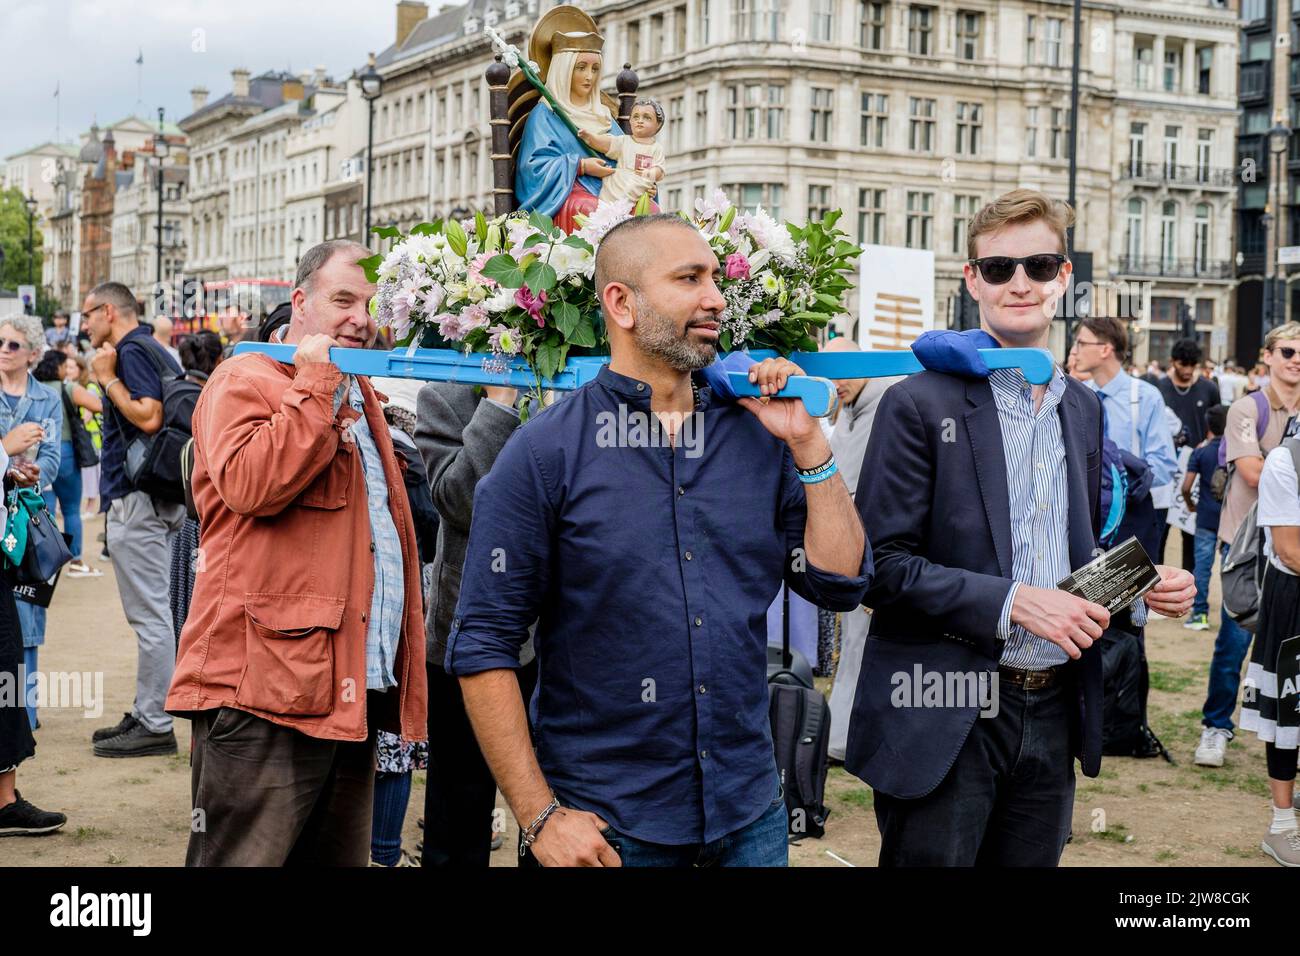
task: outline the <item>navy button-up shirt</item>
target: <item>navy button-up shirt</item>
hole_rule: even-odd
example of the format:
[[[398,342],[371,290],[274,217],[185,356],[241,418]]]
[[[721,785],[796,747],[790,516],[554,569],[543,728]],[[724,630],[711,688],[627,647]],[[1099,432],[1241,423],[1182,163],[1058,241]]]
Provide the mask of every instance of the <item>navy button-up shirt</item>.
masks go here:
[[[677,845],[714,841],[754,821],[771,805],[779,790],[768,716],[766,611],[783,582],[817,605],[844,611],[858,607],[873,573],[869,545],[856,578],[819,571],[804,558],[805,496],[788,448],[739,405],[714,402],[710,388],[700,388],[700,403],[671,448],[651,412],[651,386],[604,368],[596,380],[518,428],[477,490],[459,603],[449,637],[446,667],[457,675],[518,666],[519,651],[535,618],[539,681],[532,705],[537,760],[562,803],[597,813],[619,831],[649,842]]]

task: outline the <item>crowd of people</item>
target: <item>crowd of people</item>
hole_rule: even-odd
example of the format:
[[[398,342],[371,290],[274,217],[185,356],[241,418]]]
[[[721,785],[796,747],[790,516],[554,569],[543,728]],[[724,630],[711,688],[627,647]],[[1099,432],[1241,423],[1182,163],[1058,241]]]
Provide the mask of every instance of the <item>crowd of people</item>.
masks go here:
[[[296,346],[291,365],[260,355],[231,356],[212,332],[172,341],[166,321],[146,324],[130,291],[116,282],[95,286],[81,308],[91,352],[80,352],[57,317],[51,330],[21,316],[0,321],[0,414],[7,487],[40,484],[72,539],[67,575],[95,573],[82,556],[81,499],[98,496],[121,604],[139,646],[134,704],[119,723],[91,735],[96,756],[137,758],[176,753],[175,719],[191,721],[192,819],[187,864],[486,866],[505,829],[494,799],[499,788],[518,823],[520,865],[785,865],[790,803],[774,763],[766,675],[772,600],[784,585],[820,614],[815,666],[832,676],[830,755],[873,788],[883,865],[1056,865],[1069,837],[1077,757],[1086,776],[1098,773],[1102,750],[1102,638],[1122,633],[1141,643],[1151,613],[1209,630],[1209,581],[1248,512],[1264,531],[1265,572],[1241,724],[1266,740],[1273,814],[1262,848],[1283,865],[1300,865],[1294,805],[1297,680],[1285,650],[1300,631],[1300,508],[1293,420],[1300,398],[1300,324],[1272,329],[1251,375],[1205,362],[1196,340],[1175,342],[1166,375],[1132,367],[1126,324],[1107,317],[1085,319],[1050,383],[1031,386],[1018,369],[988,370],[977,347],[1043,347],[1071,265],[1065,252],[1069,207],[1020,189],[985,206],[970,223],[966,283],[983,317],[978,333],[930,333],[915,347],[928,371],[901,379],[840,381],[836,418],[818,422],[796,401],[772,398],[798,366],[773,358],[748,370],[762,397],[737,399],[714,370],[721,309],[714,256],[692,226],[675,216],[639,216],[610,230],[598,249],[595,277],[612,356],[595,381],[522,421],[515,389],[352,377],[330,362],[330,347],[372,348],[378,336],[359,244],[327,241],[302,255],[291,302],[256,329],[255,338]],[[1252,636],[1225,610],[1219,615],[1197,764],[1223,765]],[[1161,580],[1142,598],[1114,612],[1056,587],[1098,551],[1132,535],[1147,549]],[[17,795],[16,768],[33,754],[37,713],[0,711],[0,833],[48,833],[66,822]],[[993,681],[999,704],[987,713],[973,700],[900,705],[896,677],[914,670]],[[0,599],[0,669],[36,668],[45,610]],[[601,442],[596,423],[622,409],[657,417],[673,445]],[[428,770],[419,853],[401,846],[414,771]],[[154,461],[175,429],[186,437],[176,477]],[[1179,526],[1178,562],[1161,564],[1179,499],[1196,518]],[[683,455],[680,429],[694,415],[704,430],[703,455]],[[1134,756],[1163,750],[1149,729]]]

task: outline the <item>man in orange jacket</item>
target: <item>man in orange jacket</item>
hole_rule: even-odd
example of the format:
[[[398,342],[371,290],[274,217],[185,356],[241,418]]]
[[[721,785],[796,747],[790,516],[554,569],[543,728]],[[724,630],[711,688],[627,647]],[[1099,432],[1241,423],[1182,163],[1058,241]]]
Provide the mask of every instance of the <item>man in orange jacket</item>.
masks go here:
[[[373,790],[375,729],[386,729],[413,741],[426,736],[426,687],[420,571],[414,531],[401,474],[376,394],[366,378],[346,376],[328,360],[330,346],[368,348],[377,332],[366,306],[376,290],[356,263],[368,250],[349,241],[318,244],[302,258],[292,299],[293,313],[284,341],[298,346],[292,366],[258,355],[236,356],[217,367],[195,407],[193,493],[201,524],[199,573],[167,703],[167,711],[193,720],[192,788],[193,810],[187,865],[359,865],[368,861]]]

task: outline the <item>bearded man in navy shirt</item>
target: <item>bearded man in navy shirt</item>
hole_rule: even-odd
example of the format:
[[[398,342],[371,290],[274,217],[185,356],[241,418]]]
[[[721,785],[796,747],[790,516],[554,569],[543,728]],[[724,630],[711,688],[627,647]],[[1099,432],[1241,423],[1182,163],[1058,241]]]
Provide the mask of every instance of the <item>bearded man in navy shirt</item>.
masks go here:
[[[766,610],[783,582],[817,605],[847,611],[859,605],[873,570],[860,520],[820,428],[797,400],[760,398],[723,401],[697,373],[715,360],[723,299],[717,287],[717,258],[695,228],[674,215],[636,217],[611,229],[599,247],[595,274],[613,357],[596,380],[534,417],[514,433],[477,491],[460,599],[449,636],[446,669],[460,677],[466,707],[485,756],[537,862],[552,865],[785,866],[787,819],[770,736],[766,676]],[[534,620],[539,671],[531,741],[515,675],[519,653]],[[767,360],[749,373],[767,395],[779,390],[798,368],[786,360]]]

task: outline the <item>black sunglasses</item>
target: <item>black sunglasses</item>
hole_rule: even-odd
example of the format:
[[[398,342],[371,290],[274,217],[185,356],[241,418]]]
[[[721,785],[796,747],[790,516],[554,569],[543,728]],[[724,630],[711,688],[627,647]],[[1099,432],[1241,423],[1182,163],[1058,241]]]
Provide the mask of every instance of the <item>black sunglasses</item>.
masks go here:
[[[994,285],[1004,284],[1011,280],[1018,264],[1023,264],[1026,276],[1031,280],[1037,282],[1051,281],[1056,278],[1067,257],[1062,254],[1037,254],[1023,257],[992,256],[969,260],[970,264],[976,267],[985,282]]]
[[[14,340],[0,340],[0,347],[9,352],[17,352],[27,347],[25,342]]]
[[[1278,346],[1274,349],[1281,355],[1283,359],[1289,361],[1294,358],[1297,353],[1297,349],[1293,347],[1286,347]]]

